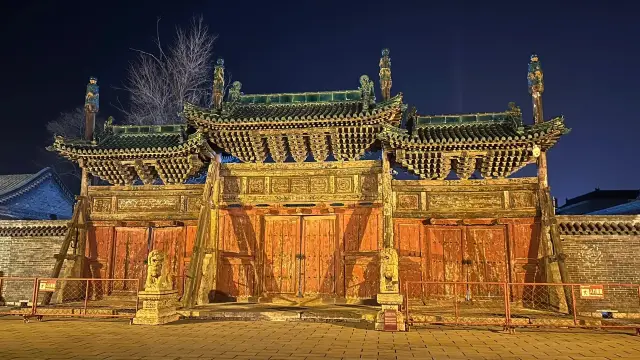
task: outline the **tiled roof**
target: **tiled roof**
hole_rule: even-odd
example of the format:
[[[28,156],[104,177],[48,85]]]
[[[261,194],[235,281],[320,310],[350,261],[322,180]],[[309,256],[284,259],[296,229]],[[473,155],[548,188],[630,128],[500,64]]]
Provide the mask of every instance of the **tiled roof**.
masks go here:
[[[587,215],[640,215],[640,199],[637,200],[634,200],[626,203],[611,207],[592,212]]]
[[[347,90],[345,91],[313,92],[297,93],[267,94],[250,94],[240,96],[240,104],[283,104],[306,103],[324,103],[348,101],[362,100],[362,95],[360,90]]]
[[[416,116],[413,122],[415,128],[436,125],[456,125],[480,123],[491,123],[508,121],[518,126],[522,126],[522,120],[520,116],[509,112],[501,112],[499,113],[483,113],[465,114],[443,115]]]
[[[496,143],[523,142],[542,140],[543,150],[554,144],[558,137],[569,132],[565,125],[562,117],[551,120],[544,123],[527,126],[523,126],[520,120],[509,117],[507,113],[497,113],[495,114],[475,114],[451,116],[418,117],[414,124],[412,135],[405,131],[400,131],[387,128],[382,138],[412,146],[421,147],[427,145],[437,146],[442,145],[449,145],[472,144],[480,146]]]
[[[5,203],[11,199],[12,199],[23,194],[37,186],[47,179],[52,177],[68,198],[73,201],[74,197],[58,177],[52,170],[53,169],[47,167],[34,174],[20,174],[0,175],[0,204]]]
[[[636,235],[640,235],[640,222],[637,216],[596,216],[589,215],[585,216],[557,216],[558,229],[561,235]]]
[[[36,174],[12,174],[8,175],[0,175],[0,196],[9,192],[10,192],[19,187],[33,177]]]
[[[265,103],[259,102],[232,104],[225,103],[228,107],[220,113],[214,109],[203,108],[187,103],[184,108],[183,115],[190,122],[205,121],[223,125],[223,124],[236,125],[244,123],[278,122],[282,123],[313,120],[356,120],[374,116],[402,104],[402,93],[386,101],[378,103],[369,107],[361,100],[298,102],[275,102]],[[261,97],[268,98],[275,95],[258,95]],[[295,98],[295,94],[290,94]]]
[[[92,142],[81,140],[71,141],[57,137],[52,149],[64,154],[80,157],[106,156],[113,157],[127,157],[135,153],[137,157],[152,156],[169,157],[173,155],[185,153],[194,146],[204,145],[206,141],[205,137],[199,132],[190,135],[186,134],[186,125],[158,125],[154,126],[114,126],[107,129],[102,137]]]
[[[563,206],[566,206],[579,203],[584,201],[596,199],[619,199],[623,201],[640,197],[640,190],[605,190],[595,189],[595,190],[585,194],[569,199],[568,198]]]
[[[0,220],[0,237],[30,237],[53,236],[65,236],[68,229],[68,221],[62,220]]]

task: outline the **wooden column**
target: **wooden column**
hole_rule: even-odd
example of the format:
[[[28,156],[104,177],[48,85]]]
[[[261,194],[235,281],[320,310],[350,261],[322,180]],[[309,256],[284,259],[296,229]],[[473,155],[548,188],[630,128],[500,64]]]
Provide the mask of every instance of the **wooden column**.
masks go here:
[[[403,298],[399,284],[399,259],[397,251],[394,247],[393,204],[392,179],[391,156],[390,150],[383,144],[382,153],[382,187],[381,191],[383,206],[383,246],[379,254],[380,278],[380,288],[376,298],[381,307],[376,316],[375,329],[385,331],[405,331],[405,320],[400,308],[403,302]]]
[[[564,283],[568,282],[559,235],[556,226],[554,206],[550,193],[550,188],[548,182],[548,172],[546,152],[538,147],[539,154],[537,159],[538,197],[541,214],[540,248],[542,252],[541,260],[545,275],[545,281],[551,283]],[[532,97],[534,124],[544,123],[542,95],[544,88],[543,74],[538,56],[533,54],[529,66],[528,80],[529,92]],[[560,303],[556,304],[561,311],[568,311],[571,300],[571,293],[566,291],[559,287],[554,287],[555,292]]]
[[[394,246],[393,211],[392,175],[391,171],[392,171],[390,163],[390,153],[383,146],[382,155],[382,190],[383,214],[383,248],[393,248]]]
[[[208,302],[209,291],[215,288],[215,271],[210,271],[211,266],[215,266],[215,262],[211,265],[212,259],[217,254],[214,250],[214,245],[217,249],[217,216],[219,187],[220,181],[219,176],[220,156],[216,155],[211,157],[211,162],[209,166],[202,198],[202,204],[200,210],[196,238],[191,259],[189,266],[182,302],[184,307],[192,307],[198,303],[204,303]],[[216,225],[211,225],[213,221]],[[215,233],[211,232],[215,229]]]

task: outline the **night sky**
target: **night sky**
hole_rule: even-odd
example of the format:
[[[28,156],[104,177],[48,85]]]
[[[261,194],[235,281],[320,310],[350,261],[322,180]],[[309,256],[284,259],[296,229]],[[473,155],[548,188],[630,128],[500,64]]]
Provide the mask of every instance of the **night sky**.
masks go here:
[[[186,1],[115,1],[80,2],[70,1],[26,1],[0,10],[1,82],[2,140],[0,144],[0,174],[36,172],[43,166],[42,150],[52,142],[44,126],[61,112],[82,105],[88,76],[97,76],[101,87],[101,115],[123,118],[112,105],[127,95],[113,88],[122,85],[128,63],[136,54],[128,48],[152,49],[157,17],[161,17],[160,36],[169,41],[176,25],[187,26],[193,15],[202,14],[212,31],[218,35],[213,56],[222,56],[234,80],[242,81],[244,93],[265,93],[357,89],[359,76],[366,73],[375,81],[379,99],[378,62],[382,47],[391,49],[393,84],[392,95],[403,91],[405,102],[416,106],[420,114],[504,111],[511,100],[522,108],[527,123],[532,123],[530,96],[527,91],[527,65],[531,52],[538,52],[545,75],[544,111],[546,119],[563,114],[571,131],[549,153],[549,176],[553,194],[562,201],[595,189],[638,189],[640,125],[639,104],[640,25],[636,6],[591,2],[568,5],[538,5],[534,2],[498,2],[493,7],[486,2],[368,1]],[[527,167],[518,174],[533,175],[536,171]]]

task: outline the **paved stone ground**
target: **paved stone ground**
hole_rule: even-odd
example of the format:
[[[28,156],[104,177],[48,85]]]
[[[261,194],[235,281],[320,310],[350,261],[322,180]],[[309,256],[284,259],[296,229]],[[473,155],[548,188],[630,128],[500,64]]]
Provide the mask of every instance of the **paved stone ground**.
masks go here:
[[[414,329],[407,333],[381,333],[365,328],[360,324],[337,324],[294,322],[262,322],[182,321],[159,327],[132,326],[123,321],[89,320],[57,320],[53,319],[25,324],[19,319],[0,318],[0,359],[263,359],[433,359],[615,359],[619,358],[640,359],[640,338],[630,334],[594,331],[571,330],[559,331],[520,330],[514,336],[494,330],[470,330],[446,328]]]

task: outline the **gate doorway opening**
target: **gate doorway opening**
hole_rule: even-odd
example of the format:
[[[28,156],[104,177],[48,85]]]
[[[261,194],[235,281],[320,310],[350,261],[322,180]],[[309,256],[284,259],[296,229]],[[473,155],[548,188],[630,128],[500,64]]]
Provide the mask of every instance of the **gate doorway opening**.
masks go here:
[[[336,224],[336,216],[265,216],[264,247],[264,279],[263,294],[269,297],[275,295],[305,299],[335,297],[338,285],[337,281],[340,268],[337,259],[339,255],[337,243]]]

